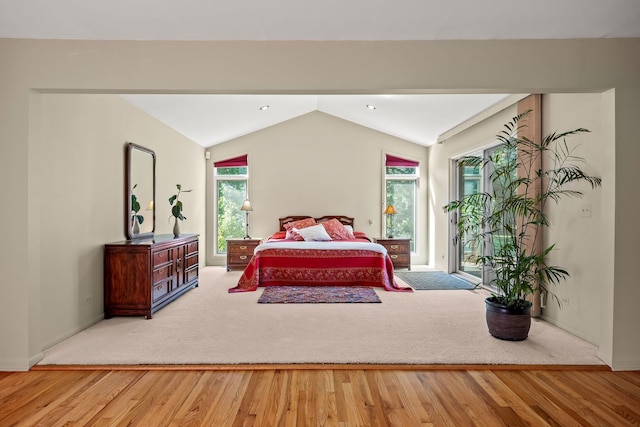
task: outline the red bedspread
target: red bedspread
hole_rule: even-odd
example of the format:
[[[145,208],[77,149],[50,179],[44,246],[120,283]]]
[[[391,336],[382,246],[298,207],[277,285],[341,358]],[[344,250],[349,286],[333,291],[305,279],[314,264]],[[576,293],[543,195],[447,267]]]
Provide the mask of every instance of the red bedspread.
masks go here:
[[[254,291],[260,286],[305,285],[314,286],[324,285],[335,286],[343,286],[348,285],[381,287],[389,291],[404,291],[411,292],[412,289],[398,286],[393,275],[393,265],[388,255],[368,250],[352,249],[305,249],[283,248],[270,248],[256,252],[245,269],[236,287],[229,289],[229,292],[239,292]]]

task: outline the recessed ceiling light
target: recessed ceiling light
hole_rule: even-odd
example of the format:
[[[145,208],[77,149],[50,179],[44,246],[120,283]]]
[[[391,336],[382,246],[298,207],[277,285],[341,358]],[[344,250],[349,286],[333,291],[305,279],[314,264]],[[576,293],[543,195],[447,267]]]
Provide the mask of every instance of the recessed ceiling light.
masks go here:
[[[271,107],[268,105],[264,105],[259,108],[262,111],[268,110]]]
[[[371,110],[376,110],[376,107],[372,105],[368,104],[367,103],[366,108],[367,108]]]

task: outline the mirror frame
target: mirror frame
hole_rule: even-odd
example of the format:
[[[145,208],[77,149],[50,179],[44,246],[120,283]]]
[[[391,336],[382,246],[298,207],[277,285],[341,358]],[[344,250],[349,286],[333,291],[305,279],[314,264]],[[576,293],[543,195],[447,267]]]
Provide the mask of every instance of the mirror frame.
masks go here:
[[[156,155],[154,151],[142,146],[129,142],[125,146],[125,201],[124,205],[125,209],[125,235],[128,240],[147,238],[153,237],[155,232],[156,218],[156,208],[155,204],[156,198]],[[149,154],[152,158],[152,188],[152,199],[154,203],[152,211],[152,230],[149,232],[133,234],[130,223],[131,219],[132,204],[131,201],[132,191],[131,186],[133,185],[132,180],[132,156],[134,149]]]

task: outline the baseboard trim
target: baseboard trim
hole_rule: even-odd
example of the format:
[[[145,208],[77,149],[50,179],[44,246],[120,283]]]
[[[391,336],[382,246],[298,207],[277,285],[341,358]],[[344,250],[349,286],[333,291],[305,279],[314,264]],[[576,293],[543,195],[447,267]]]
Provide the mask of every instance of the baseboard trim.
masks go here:
[[[235,371],[292,370],[405,370],[409,371],[480,370],[505,371],[532,371],[536,370],[557,371],[612,371],[608,365],[498,365],[476,364],[445,364],[423,365],[399,364],[236,364],[223,364],[221,365],[38,365],[31,367],[32,371],[82,371],[117,370],[156,371],[160,370],[171,371]]]

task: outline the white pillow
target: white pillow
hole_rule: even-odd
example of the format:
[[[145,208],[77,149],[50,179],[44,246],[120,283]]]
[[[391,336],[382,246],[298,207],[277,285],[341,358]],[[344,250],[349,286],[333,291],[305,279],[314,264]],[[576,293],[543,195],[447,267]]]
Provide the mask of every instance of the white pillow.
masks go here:
[[[325,228],[321,225],[306,227],[302,229],[296,230],[304,239],[306,241],[330,241],[331,239]]]

